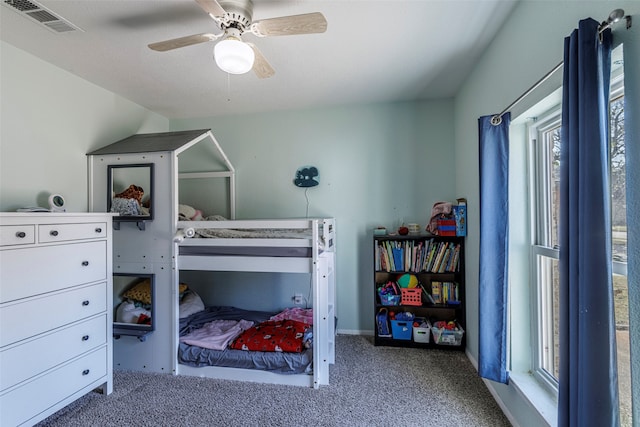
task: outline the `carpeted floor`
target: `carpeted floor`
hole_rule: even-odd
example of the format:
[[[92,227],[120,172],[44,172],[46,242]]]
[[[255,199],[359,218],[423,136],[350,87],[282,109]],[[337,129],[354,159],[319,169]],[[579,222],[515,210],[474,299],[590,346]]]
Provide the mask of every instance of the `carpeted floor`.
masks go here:
[[[114,375],[114,392],[108,396],[90,393],[42,422],[39,426],[251,426],[290,426],[299,425],[322,426],[486,426],[497,427],[510,425],[463,352],[383,347],[374,347],[372,337],[339,335],[337,339],[337,359],[330,372],[330,384],[317,390],[293,386],[282,386],[171,375],[116,371]]]

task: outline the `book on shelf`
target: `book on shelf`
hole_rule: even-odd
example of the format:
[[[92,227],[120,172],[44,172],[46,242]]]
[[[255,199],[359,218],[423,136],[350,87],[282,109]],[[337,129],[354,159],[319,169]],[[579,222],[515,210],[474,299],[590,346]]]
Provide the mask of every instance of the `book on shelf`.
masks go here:
[[[465,199],[458,199],[458,206],[452,206],[452,211],[455,221],[455,236],[466,236],[467,232],[467,225],[466,227],[467,219],[467,208]]]
[[[391,271],[395,270],[395,267],[393,253],[393,249],[391,246],[391,242],[385,240],[384,244],[386,257],[388,261],[388,266],[389,270],[387,271]]]
[[[391,272],[410,272],[417,273],[421,272],[440,273],[455,272],[459,271],[460,243],[441,241],[436,241],[432,238],[424,241],[407,240],[403,241],[392,241],[388,240],[378,241],[375,250],[375,263],[376,270]]]
[[[432,299],[434,304],[441,304],[442,302],[442,283],[438,281],[432,281],[431,284],[431,293]]]
[[[443,273],[445,269],[447,259],[448,259],[450,251],[450,245],[446,244],[443,250],[443,254],[441,258],[440,259],[439,263],[436,267],[435,271],[438,273]]]
[[[450,269],[447,271],[454,272],[460,271],[459,270],[459,262],[460,248],[460,244],[457,244],[454,252],[452,261]]]
[[[459,287],[457,282],[452,282],[448,281],[444,282],[438,281],[431,281],[431,293],[432,299],[434,304],[444,304],[456,302],[459,302]]]
[[[403,264],[402,259],[401,250],[398,246],[398,244],[396,244],[392,249],[393,253],[393,257],[395,269],[393,270],[397,271],[401,271],[403,267],[402,268]]]
[[[452,302],[459,302],[459,288],[457,282],[443,282],[441,285],[442,291],[441,289],[442,301],[445,304]]]
[[[433,242],[430,255],[429,258],[425,271],[432,271],[433,269],[434,264],[435,264],[441,249],[443,242]]]
[[[434,273],[438,273],[439,271],[440,266],[444,257],[448,246],[448,242],[440,242],[439,246],[438,247],[438,251],[433,264],[430,270],[430,271]]]

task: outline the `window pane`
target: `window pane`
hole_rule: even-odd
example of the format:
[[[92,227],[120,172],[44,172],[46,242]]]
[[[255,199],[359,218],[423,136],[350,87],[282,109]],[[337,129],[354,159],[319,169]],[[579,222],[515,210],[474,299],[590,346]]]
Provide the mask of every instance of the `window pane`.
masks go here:
[[[627,237],[626,214],[626,194],[625,177],[626,173],[624,135],[625,137],[624,122],[624,96],[620,96],[610,101],[611,155],[611,174],[612,222],[612,252],[614,261],[623,262],[627,262]]]
[[[539,283],[540,287],[541,335],[540,333],[541,344],[540,348],[541,354],[541,368],[558,381],[559,375],[559,279],[558,260],[553,258],[540,255],[538,259]]]
[[[550,205],[551,244],[554,249],[559,247],[558,233],[560,198],[560,144],[560,126],[550,131],[552,143],[551,156],[551,195]]]
[[[628,295],[628,284],[626,276],[618,275],[613,275],[614,303],[616,327],[617,358],[618,368],[618,377],[620,408],[620,417],[622,426],[632,426],[630,367],[629,326]]]
[[[551,248],[558,248],[559,243],[558,238],[559,210],[560,152],[560,137],[561,127],[559,118],[540,130],[541,143],[541,163],[538,167],[541,177],[539,184],[541,187],[538,192],[540,198],[537,202],[540,216],[539,221],[538,239],[537,244]]]

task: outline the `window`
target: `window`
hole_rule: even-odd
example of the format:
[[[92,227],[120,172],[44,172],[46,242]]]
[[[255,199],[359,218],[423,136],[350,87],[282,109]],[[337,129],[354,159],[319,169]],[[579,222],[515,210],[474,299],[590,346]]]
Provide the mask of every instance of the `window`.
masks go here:
[[[559,296],[559,280],[558,261],[559,257],[558,236],[559,207],[560,146],[561,112],[559,105],[535,121],[529,128],[532,180],[532,216],[533,220],[532,247],[532,283],[536,283],[536,308],[533,312],[535,334],[537,341],[533,357],[534,375],[543,383],[556,391],[559,374],[559,344],[558,340]]]
[[[533,120],[528,125],[530,167],[531,241],[531,279],[534,284],[532,319],[533,342],[532,373],[539,381],[557,393],[559,373],[559,342],[558,338],[559,302],[559,273],[558,266],[559,254],[558,237],[561,106],[557,105]],[[618,373],[620,400],[621,425],[631,425],[631,399],[629,343],[628,289],[626,274],[627,248],[624,125],[624,89],[622,67],[618,64],[613,64],[610,100],[610,166],[612,237],[612,261],[614,301],[618,352]]]
[[[610,104],[610,130],[611,160],[610,171],[612,206],[612,239],[614,307],[615,311],[619,390],[620,400],[620,412],[621,426],[632,426],[630,367],[629,325],[627,266],[626,179],[625,149],[624,102],[624,92],[623,77],[621,73],[612,80]]]

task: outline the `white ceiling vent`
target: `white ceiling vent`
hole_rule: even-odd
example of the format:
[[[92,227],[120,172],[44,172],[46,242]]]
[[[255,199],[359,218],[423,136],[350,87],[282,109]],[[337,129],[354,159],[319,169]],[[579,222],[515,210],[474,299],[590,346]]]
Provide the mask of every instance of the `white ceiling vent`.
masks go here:
[[[82,31],[80,28],[72,24],[68,21],[48,10],[41,5],[34,1],[24,0],[4,0],[4,4],[10,7],[14,10],[44,26],[49,30],[60,33],[74,31]]]

